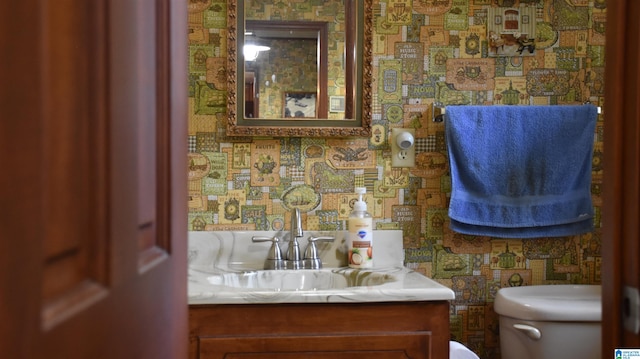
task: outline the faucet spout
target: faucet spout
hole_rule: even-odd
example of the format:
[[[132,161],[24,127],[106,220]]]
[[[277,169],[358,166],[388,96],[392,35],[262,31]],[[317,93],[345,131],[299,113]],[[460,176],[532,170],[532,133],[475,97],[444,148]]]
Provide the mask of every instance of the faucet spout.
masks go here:
[[[291,239],[296,238],[303,237],[302,219],[301,216],[300,211],[297,207],[292,211],[291,224]]]
[[[302,221],[299,208],[295,208],[292,212],[291,223],[291,234],[288,248],[287,253],[287,268],[292,269],[303,269],[303,263],[298,241],[298,238],[303,237]]]

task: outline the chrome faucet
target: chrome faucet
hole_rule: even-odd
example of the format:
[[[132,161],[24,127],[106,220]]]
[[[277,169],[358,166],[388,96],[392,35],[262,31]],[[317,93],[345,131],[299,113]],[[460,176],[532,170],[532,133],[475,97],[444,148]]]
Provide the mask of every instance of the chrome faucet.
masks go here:
[[[292,212],[291,217],[291,229],[289,245],[287,250],[286,261],[287,259],[286,265],[287,269],[300,269],[304,267],[303,265],[302,258],[298,241],[298,237],[299,238],[303,237],[302,220],[299,208],[295,208]]]
[[[288,248],[284,257],[279,245],[280,240],[277,236],[271,237],[264,237],[258,236],[252,237],[252,242],[272,242],[263,268],[269,270],[276,269],[318,269],[322,268],[322,263],[318,253],[316,242],[322,240],[333,241],[335,237],[322,236],[316,237],[310,236],[303,256],[301,253],[298,239],[303,237],[302,221],[299,209],[295,208],[292,212],[291,217],[291,229]]]

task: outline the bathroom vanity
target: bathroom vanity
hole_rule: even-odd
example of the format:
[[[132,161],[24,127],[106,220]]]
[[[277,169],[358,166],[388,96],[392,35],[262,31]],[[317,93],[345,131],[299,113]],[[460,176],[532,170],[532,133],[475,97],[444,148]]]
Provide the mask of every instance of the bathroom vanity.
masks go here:
[[[346,252],[341,238],[320,247],[323,268],[315,270],[262,270],[264,256],[269,248],[268,243],[252,243],[250,239],[255,233],[190,232],[189,303],[189,358],[351,358],[359,356],[366,358],[449,358],[449,300],[455,299],[452,291],[431,279],[402,266],[402,231],[385,231],[384,240],[374,232],[374,240],[378,238],[374,252],[378,251],[376,268],[368,270],[344,268]]]
[[[189,309],[189,358],[195,359],[224,358],[325,358],[329,359],[344,358],[435,358],[440,359],[449,357],[449,301],[423,301],[419,302],[342,303],[233,304],[191,305]]]

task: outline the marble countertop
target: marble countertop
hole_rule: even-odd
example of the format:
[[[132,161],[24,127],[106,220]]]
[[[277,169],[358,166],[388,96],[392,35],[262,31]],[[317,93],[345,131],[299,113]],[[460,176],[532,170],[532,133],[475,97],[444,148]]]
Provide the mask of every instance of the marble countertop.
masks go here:
[[[189,232],[189,243],[188,297],[190,305],[207,304],[278,303],[369,302],[426,301],[453,300],[455,295],[451,289],[421,274],[403,266],[402,231],[374,231],[374,269],[354,269],[346,267],[346,245],[341,232],[332,233],[336,240],[318,246],[323,265],[323,270],[261,270],[270,243],[252,243],[251,236],[258,236],[282,235],[271,232]],[[306,244],[304,240],[299,243],[303,249]]]

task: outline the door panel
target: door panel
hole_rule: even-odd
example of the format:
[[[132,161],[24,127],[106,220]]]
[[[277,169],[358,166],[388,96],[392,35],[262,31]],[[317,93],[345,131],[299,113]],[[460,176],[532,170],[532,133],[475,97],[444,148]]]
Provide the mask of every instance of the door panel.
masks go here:
[[[42,31],[41,88],[43,147],[40,163],[42,182],[41,197],[43,235],[42,328],[47,331],[75,314],[78,310],[104,298],[108,294],[107,239],[108,219],[104,212],[95,209],[107,207],[108,184],[102,180],[108,173],[106,150],[107,138],[104,130],[108,124],[106,113],[107,85],[105,72],[98,57],[106,52],[102,24],[98,10],[99,3],[91,4],[78,0],[69,0],[59,4],[41,3]]]
[[[59,1],[27,0],[0,3],[0,53],[5,54],[0,72],[0,165],[4,172],[0,177],[0,290],[3,304],[0,308],[0,358],[182,358],[187,356],[186,250],[186,96],[186,2],[173,0],[107,1],[63,0]]]
[[[357,357],[383,359],[430,358],[431,333],[426,331],[401,333],[395,332],[373,334],[369,333],[358,333],[334,335],[285,336],[253,336],[229,338],[204,338],[199,341],[200,357],[210,359],[221,358],[324,358],[328,359]]]

